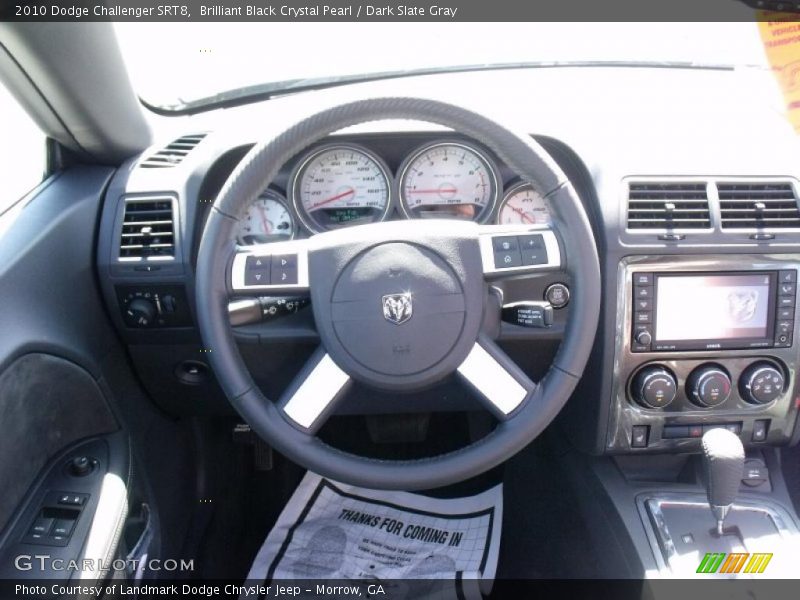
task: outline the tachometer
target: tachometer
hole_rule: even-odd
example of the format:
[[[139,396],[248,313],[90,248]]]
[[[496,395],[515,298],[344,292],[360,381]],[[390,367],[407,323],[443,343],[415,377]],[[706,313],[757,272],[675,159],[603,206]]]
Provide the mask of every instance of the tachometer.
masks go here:
[[[249,245],[290,239],[294,236],[295,230],[294,222],[285,199],[281,194],[272,190],[268,190],[249,205],[239,222],[237,232],[237,239],[241,245]]]
[[[294,204],[304,224],[312,231],[320,231],[383,220],[389,209],[390,189],[388,170],[377,156],[364,148],[353,145],[336,145],[324,147],[315,151],[299,163],[294,175],[292,187]]]
[[[467,220],[482,221],[490,214],[497,200],[498,189],[496,169],[487,157],[474,147],[457,142],[439,142],[421,148],[410,157],[401,170],[400,185],[401,206],[410,218],[455,218]]]
[[[501,204],[498,216],[498,224],[541,224],[550,225],[552,220],[547,200],[528,183],[521,183],[511,188],[506,194]]]

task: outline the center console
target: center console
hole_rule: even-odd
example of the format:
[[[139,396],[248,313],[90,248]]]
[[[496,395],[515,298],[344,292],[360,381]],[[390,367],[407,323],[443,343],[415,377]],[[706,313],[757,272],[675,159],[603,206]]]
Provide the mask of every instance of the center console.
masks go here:
[[[796,372],[798,365],[796,305],[800,255],[706,255],[701,257],[679,256],[640,256],[623,258],[619,267],[618,309],[611,411],[606,446],[608,453],[696,452],[703,433],[713,427],[724,427],[737,434],[746,446],[789,443],[798,409]]]

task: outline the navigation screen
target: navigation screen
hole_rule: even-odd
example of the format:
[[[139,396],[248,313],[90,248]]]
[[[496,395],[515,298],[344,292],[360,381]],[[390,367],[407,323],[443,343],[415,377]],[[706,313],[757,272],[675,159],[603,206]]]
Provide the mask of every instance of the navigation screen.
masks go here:
[[[771,274],[756,274],[661,276],[657,278],[656,296],[655,341],[680,341],[727,340],[765,338],[769,335],[770,298]]]

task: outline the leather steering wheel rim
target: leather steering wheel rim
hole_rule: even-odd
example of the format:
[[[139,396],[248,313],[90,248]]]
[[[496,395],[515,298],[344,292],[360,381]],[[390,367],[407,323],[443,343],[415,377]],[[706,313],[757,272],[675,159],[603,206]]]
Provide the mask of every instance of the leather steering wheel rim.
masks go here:
[[[536,141],[526,134],[519,134],[480,114],[447,103],[419,98],[376,98],[331,107],[300,122],[272,140],[254,146],[229,177],[212,208],[202,237],[196,270],[196,302],[198,325],[215,375],[230,402],[258,435],[291,460],[324,476],[346,483],[377,489],[416,490],[433,488],[468,479],[505,461],[533,441],[556,416],[571,395],[589,359],[599,318],[601,291],[600,267],[594,238],[584,207],[565,174]],[[237,349],[227,314],[231,261],[236,252],[234,231],[241,208],[264,190],[284,163],[311,144],[336,131],[358,124],[386,119],[409,119],[442,125],[469,136],[486,145],[524,180],[534,181],[553,206],[559,230],[569,234],[560,236],[565,258],[563,265],[572,280],[570,315],[557,355],[544,378],[530,392],[512,418],[503,421],[485,438],[453,452],[423,459],[396,461],[377,460],[341,451],[289,425],[276,404],[267,399],[255,384]]]

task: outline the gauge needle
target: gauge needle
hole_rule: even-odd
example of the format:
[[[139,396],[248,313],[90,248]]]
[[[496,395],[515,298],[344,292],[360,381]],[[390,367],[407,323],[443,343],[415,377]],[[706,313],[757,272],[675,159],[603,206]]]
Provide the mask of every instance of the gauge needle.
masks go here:
[[[262,224],[264,228],[264,232],[267,234],[271,234],[271,229],[266,213],[265,208],[259,204],[258,208],[261,215]]]
[[[520,215],[523,220],[527,220],[530,224],[535,224],[535,219],[531,219],[531,217],[526,213],[520,209],[517,208],[509,205],[507,206]]]
[[[323,200],[313,205],[310,210],[313,210],[334,201],[345,197],[355,193],[355,190],[351,189],[345,192],[344,192]]]

